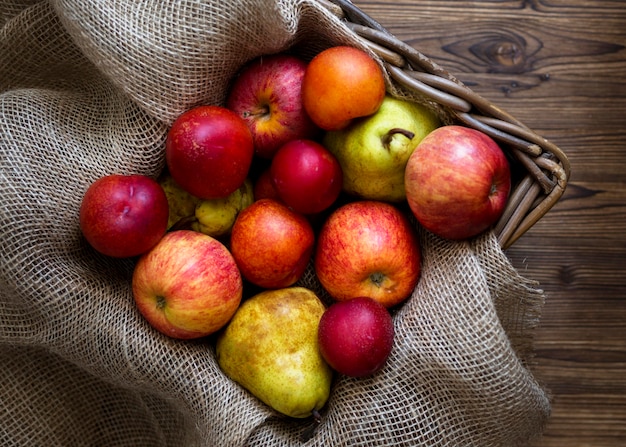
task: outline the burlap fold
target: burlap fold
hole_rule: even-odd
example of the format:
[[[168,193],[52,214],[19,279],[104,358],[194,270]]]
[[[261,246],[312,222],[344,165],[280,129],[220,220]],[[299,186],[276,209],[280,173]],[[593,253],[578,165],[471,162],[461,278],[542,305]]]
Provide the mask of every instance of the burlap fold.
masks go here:
[[[156,176],[164,167],[163,146],[168,125],[184,110],[201,103],[222,104],[230,78],[244,62],[259,55],[291,50],[308,58],[329,44],[362,44],[339,20],[313,0],[166,1],[56,0],[47,1],[4,1],[0,12],[0,446],[188,446],[297,446],[311,421],[291,421],[279,416],[220,373],[209,340],[179,342],[158,334],[137,314],[130,288],[133,260],[112,260],[94,252],[81,237],[77,213],[84,191],[95,178],[112,173],[139,173]],[[390,359],[383,372],[367,379],[338,379],[320,425],[306,445],[521,446],[540,433],[550,409],[548,397],[529,369],[532,352],[532,334],[544,297],[542,291],[515,271],[490,233],[471,242],[450,243],[420,231],[424,261],[422,279],[412,298],[393,315],[398,338]]]

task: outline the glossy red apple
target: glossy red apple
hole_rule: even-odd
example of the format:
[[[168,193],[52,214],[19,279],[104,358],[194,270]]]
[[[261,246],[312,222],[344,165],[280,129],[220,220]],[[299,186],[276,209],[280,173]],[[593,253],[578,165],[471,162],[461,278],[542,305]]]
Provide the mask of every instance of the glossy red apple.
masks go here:
[[[272,180],[270,168],[266,168],[268,169],[263,170],[256,180],[254,184],[253,191],[254,199],[259,200],[265,198],[273,199],[278,201],[282,201],[281,200],[275,187]]]
[[[82,199],[79,214],[79,222],[82,233],[93,248],[106,255],[119,258],[133,257],[148,251],[164,236],[167,228],[169,211],[167,198],[163,190],[156,180],[143,175],[128,175],[112,174],[98,179],[89,186]]]
[[[315,272],[322,285],[335,300],[342,301],[362,296],[368,296],[389,308],[407,299],[413,291],[419,279],[421,262],[418,238],[406,215],[396,207],[385,202],[365,200],[347,203],[332,212],[323,225],[318,236],[314,262]]]
[[[458,240],[470,238],[488,229],[502,214],[509,196],[511,185],[511,174],[508,160],[499,146],[492,138],[480,131],[462,126],[451,125],[441,127],[428,134],[416,148],[409,159],[405,172],[405,188],[408,202],[413,213],[422,226],[433,233],[447,239]]]
[[[296,211],[305,214],[313,214],[323,211],[336,201],[341,191],[343,179],[341,167],[335,156],[322,145],[312,140],[305,140],[301,139],[291,141],[282,146],[274,156],[270,168],[272,181],[282,201]]]
[[[247,177],[252,161],[254,153],[252,134],[243,119],[233,112],[223,107],[209,105],[196,107],[187,111],[177,118],[169,130],[166,141],[166,160],[169,171],[173,179],[187,192],[201,199],[225,198],[239,188]]]
[[[155,247],[140,257],[133,272],[132,287],[135,302],[139,311],[155,329],[173,338],[182,339],[192,339],[206,336],[215,332],[225,325],[235,313],[241,301],[243,286],[242,278],[233,257],[224,245],[212,237],[199,232],[188,230],[179,230],[167,233]]]
[[[250,282],[264,288],[271,289],[283,288],[294,284],[303,274],[312,255],[315,237],[310,223],[304,216],[290,209],[286,205],[271,199],[260,199],[240,212],[232,228],[230,242],[230,250],[244,278]]]
[[[333,369],[345,375],[356,377],[362,377],[374,374],[383,367],[393,348],[394,334],[394,328],[393,321],[389,312],[382,304],[368,297],[357,297],[346,301],[336,302],[326,309],[319,323],[318,330],[318,343],[321,355]]]
[[[291,140],[302,138],[311,138],[317,134],[319,129],[308,116],[302,104],[302,81],[307,63],[296,56],[285,54],[275,54],[258,58],[246,65],[235,79],[229,91],[226,106],[243,118],[250,128],[253,136],[256,154],[263,158],[271,158],[282,145]]]

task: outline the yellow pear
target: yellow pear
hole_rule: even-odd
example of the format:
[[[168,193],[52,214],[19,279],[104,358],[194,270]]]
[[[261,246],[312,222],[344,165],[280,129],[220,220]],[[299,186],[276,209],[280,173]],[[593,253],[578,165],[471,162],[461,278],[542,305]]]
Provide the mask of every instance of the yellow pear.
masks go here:
[[[326,132],[323,142],[327,149],[335,155],[343,171],[343,190],[349,193],[367,199],[400,202],[406,198],[404,183],[405,168],[410,156],[424,137],[440,125],[439,117],[426,107],[422,105],[387,95],[376,113],[352,123],[346,128],[341,130]]]
[[[202,200],[196,205],[195,212],[196,221],[192,224],[192,229],[214,237],[222,236],[229,233],[240,211],[252,204],[254,200],[253,193],[253,186],[250,179],[246,179],[242,186],[226,197],[216,199]]]
[[[242,303],[230,322],[218,338],[216,348],[218,363],[226,375],[241,385],[266,404],[285,415],[297,418],[304,418],[317,413],[325,404],[329,396],[332,377],[332,371],[319,352],[317,334],[318,326],[325,307],[315,293],[303,287],[290,287],[260,292]]]
[[[186,191],[179,185],[175,182],[169,173],[167,173],[160,177],[158,181],[165,193],[168,201],[169,212],[168,229],[171,229],[174,225],[183,223],[188,220],[195,219],[194,215],[197,205],[201,200]]]

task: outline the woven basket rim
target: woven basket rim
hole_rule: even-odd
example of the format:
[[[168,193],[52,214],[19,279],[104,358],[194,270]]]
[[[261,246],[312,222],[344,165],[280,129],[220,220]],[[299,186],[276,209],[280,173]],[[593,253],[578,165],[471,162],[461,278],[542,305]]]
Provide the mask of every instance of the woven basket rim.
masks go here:
[[[339,18],[381,62],[390,80],[404,89],[415,93],[446,108],[453,120],[458,124],[479,130],[494,138],[513,159],[526,170],[526,174],[519,183],[513,185],[507,205],[500,220],[493,227],[500,245],[504,249],[509,248],[550,210],[558,201],[565,191],[570,175],[571,167],[567,156],[559,147],[539,135],[508,113],[474,92],[446,70],[411,46],[395,37],[379,23],[348,0],[317,0]]]

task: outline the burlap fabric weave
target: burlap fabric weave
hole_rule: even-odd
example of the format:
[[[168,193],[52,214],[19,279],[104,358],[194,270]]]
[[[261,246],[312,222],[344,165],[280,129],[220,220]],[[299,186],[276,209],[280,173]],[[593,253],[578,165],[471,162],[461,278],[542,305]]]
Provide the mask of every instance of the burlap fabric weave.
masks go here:
[[[97,254],[83,241],[78,224],[78,211],[84,190],[99,176],[114,173],[140,173],[155,176],[164,168],[164,139],[169,125],[181,112],[199,103],[221,104],[230,78],[244,62],[256,56],[293,48],[306,58],[331,44],[361,45],[353,34],[314,0],[138,0],[130,2],[109,0],[3,0],[0,11],[0,446],[296,446],[310,421],[285,420],[220,373],[210,341],[179,342],[160,335],[143,320],[135,308],[130,288],[133,260],[113,260]],[[386,369],[369,379],[338,379],[318,430],[306,446],[523,446],[541,431],[550,409],[549,399],[529,368],[532,351],[532,333],[544,298],[542,292],[515,271],[490,233],[471,242],[449,243],[422,232],[423,274],[416,292],[393,317],[398,337]]]

